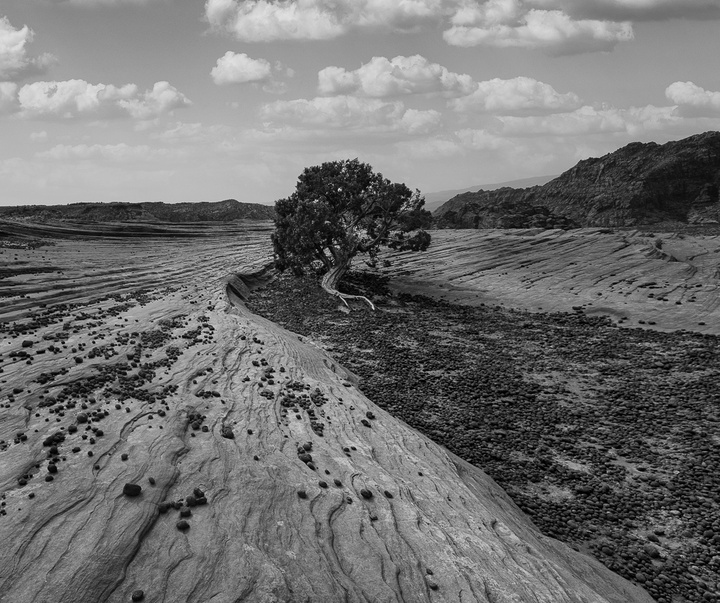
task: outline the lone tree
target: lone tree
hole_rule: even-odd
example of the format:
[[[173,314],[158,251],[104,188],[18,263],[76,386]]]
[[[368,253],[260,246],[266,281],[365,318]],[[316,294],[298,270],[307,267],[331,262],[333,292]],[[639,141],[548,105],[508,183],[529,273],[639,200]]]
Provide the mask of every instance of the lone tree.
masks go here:
[[[322,287],[330,294],[339,298],[347,305],[347,299],[356,298],[362,299],[375,309],[374,305],[366,297],[339,293],[338,284],[351,265],[353,258],[360,253],[369,254],[371,266],[375,262],[379,247],[384,246],[399,250],[426,250],[430,244],[431,236],[422,229],[430,225],[432,220],[430,212],[423,209],[424,200],[419,191],[412,192],[405,184],[392,182],[372,170],[371,166],[356,159],[325,163],[305,169],[298,179],[295,193],[276,202],[275,232],[272,237],[277,269],[291,268],[297,274],[302,274],[306,268],[317,265],[323,269]]]

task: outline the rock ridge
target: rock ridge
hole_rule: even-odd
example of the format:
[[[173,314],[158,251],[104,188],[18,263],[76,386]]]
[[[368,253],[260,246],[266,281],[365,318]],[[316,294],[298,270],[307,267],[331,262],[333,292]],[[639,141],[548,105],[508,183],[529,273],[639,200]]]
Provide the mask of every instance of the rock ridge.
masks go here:
[[[218,202],[174,203],[152,202],[128,203],[123,202],[101,203],[77,203],[65,205],[45,206],[20,206],[0,207],[0,219],[28,220],[38,222],[44,222],[52,220],[69,220],[81,222],[113,222],[117,221],[187,223],[192,222],[226,222],[236,220],[269,220],[274,218],[274,206],[251,203],[242,203],[232,198]]]
[[[506,188],[458,195],[439,208],[434,214],[440,226],[455,228],[511,228],[630,227],[653,224],[720,224],[720,132],[710,131],[664,144],[635,142],[605,156],[583,160],[547,184],[523,189]]]

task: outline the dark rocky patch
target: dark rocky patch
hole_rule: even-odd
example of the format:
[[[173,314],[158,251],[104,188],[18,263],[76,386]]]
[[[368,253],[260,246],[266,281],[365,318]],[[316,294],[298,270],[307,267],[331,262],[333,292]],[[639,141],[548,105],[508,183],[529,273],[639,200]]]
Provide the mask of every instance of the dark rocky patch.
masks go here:
[[[338,315],[335,302],[313,283],[283,277],[254,295],[252,309],[299,334],[327,344],[339,362],[361,377],[360,388],[372,401],[490,474],[544,533],[597,557],[608,567],[647,589],[659,603],[717,601],[720,569],[720,480],[715,469],[720,461],[720,389],[720,342],[717,337],[689,332],[664,333],[650,330],[618,328],[607,318],[576,313],[535,314],[492,307],[465,307],[409,296],[382,300],[383,284],[368,278],[350,281],[347,292],[376,292],[377,313],[358,307],[348,315]]]

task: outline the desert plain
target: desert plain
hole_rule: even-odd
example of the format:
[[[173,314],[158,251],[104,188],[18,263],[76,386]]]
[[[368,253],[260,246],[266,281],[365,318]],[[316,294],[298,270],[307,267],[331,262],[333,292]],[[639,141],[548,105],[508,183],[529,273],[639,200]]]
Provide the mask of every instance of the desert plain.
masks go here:
[[[360,271],[349,284],[375,297],[377,313],[355,305],[348,314],[310,285],[261,270],[271,258],[270,222],[241,222],[224,225],[92,224],[0,222],[0,539],[0,600],[4,603],[126,601],[190,602],[285,601],[687,602],[720,600],[720,492],[716,470],[720,458],[719,235],[580,228],[573,231],[434,231],[432,247],[423,254],[390,254],[389,265]]]

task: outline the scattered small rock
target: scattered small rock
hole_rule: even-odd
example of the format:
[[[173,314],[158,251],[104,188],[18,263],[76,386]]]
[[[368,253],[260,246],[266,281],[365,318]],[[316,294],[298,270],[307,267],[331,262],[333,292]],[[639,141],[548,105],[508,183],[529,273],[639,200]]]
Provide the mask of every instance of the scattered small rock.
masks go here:
[[[142,487],[140,485],[131,483],[126,483],[123,488],[123,494],[129,497],[136,497],[140,495],[142,491]]]

